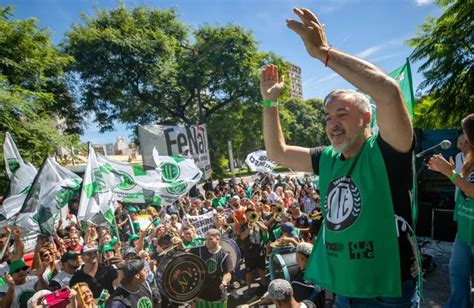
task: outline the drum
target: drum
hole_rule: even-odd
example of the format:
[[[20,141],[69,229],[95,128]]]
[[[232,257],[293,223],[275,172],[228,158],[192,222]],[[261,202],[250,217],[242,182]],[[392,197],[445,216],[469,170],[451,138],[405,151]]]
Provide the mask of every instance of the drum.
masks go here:
[[[167,254],[159,263],[157,267],[157,281],[161,294],[166,297],[171,301],[180,304],[190,302],[198,296],[206,286],[206,279],[207,275],[204,261],[196,255],[180,251],[172,251]]]
[[[269,266],[270,276],[271,280],[278,279],[284,279],[290,282],[295,278],[299,271],[299,268],[296,261],[296,253],[293,248],[290,250],[283,250],[272,252],[269,259]]]
[[[225,250],[230,253],[229,254],[232,262],[232,266],[235,272],[236,271],[237,271],[240,264],[241,256],[241,252],[239,247],[236,242],[231,239],[224,238],[220,240],[220,244],[224,250]]]

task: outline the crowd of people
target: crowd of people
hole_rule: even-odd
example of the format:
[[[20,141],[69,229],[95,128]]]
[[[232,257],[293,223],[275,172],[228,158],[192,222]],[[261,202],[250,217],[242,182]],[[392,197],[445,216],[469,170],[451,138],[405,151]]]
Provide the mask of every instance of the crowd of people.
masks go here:
[[[335,307],[419,307],[419,276],[421,272],[415,237],[412,227],[415,219],[412,208],[414,132],[398,83],[373,64],[332,48],[327,41],[325,27],[310,10],[296,8],[294,12],[300,20],[287,20],[288,27],[300,36],[309,55],[333,70],[364,93],[353,90],[334,90],[324,100],[326,133],[332,145],[309,148],[287,145],[279,120],[278,100],[283,91],[284,81],[275,65],[269,64],[262,69],[260,87],[263,100],[263,126],[265,146],[269,158],[286,167],[319,175],[317,188],[310,180],[264,174],[254,183],[220,180],[215,187],[209,181],[199,190],[167,207],[120,204],[115,213],[115,226],[106,228],[76,221],[77,202],[70,205],[70,213],[51,237],[38,236],[31,267],[23,261],[24,247],[20,230],[11,230],[15,249],[11,249],[4,237],[0,243],[5,249],[0,270],[4,275],[0,291],[3,307],[37,307],[60,301],[69,307],[174,307],[178,305],[169,295],[174,282],[180,290],[198,282],[198,270],[180,270],[196,280],[163,279],[172,258],[185,260],[183,252],[198,256],[202,263],[207,279],[202,291],[188,302],[195,307],[227,307],[227,294],[233,280],[246,283],[245,297],[249,299],[268,290],[267,298],[278,307],[312,307],[323,305],[324,289],[335,293]],[[473,268],[474,244],[474,113],[462,120],[466,143],[466,154],[460,168],[438,154],[429,159],[429,169],[445,174],[458,188],[455,213],[458,229],[450,264],[451,292],[448,307],[470,307],[470,277]],[[268,281],[267,265],[275,253],[290,253],[295,253],[296,274]],[[365,93],[375,100],[378,132],[372,134],[373,112]],[[191,217],[211,214],[212,223],[204,228]],[[140,225],[137,215],[145,213],[151,218],[148,226]],[[237,248],[223,249],[225,241],[232,241]],[[270,278],[279,278],[270,270]]]
[[[170,307],[178,305],[160,293],[161,284],[159,266],[168,251],[185,251],[196,254],[203,260],[215,259],[218,271],[208,272],[206,288],[201,292],[194,303],[196,307],[205,307],[206,302],[220,302],[224,307],[227,300],[227,287],[233,280],[246,285],[245,299],[250,299],[267,291],[268,282],[267,260],[273,249],[290,246],[299,255],[298,262],[303,273],[305,262],[312,250],[311,242],[320,227],[320,208],[318,190],[308,177],[301,179],[291,176],[262,174],[252,185],[243,180],[237,182],[220,180],[214,188],[211,181],[203,186],[208,190],[198,189],[195,197],[186,196],[169,206],[119,204],[115,214],[117,228],[83,223],[76,220],[77,201],[71,202],[69,213],[52,236],[39,235],[34,251],[34,257],[30,268],[23,259],[24,251],[20,229],[12,230],[14,245],[8,247],[2,261],[6,268],[5,283],[0,290],[3,307],[25,307],[29,302],[31,307],[39,307],[50,292],[67,289],[69,295],[70,307],[137,307],[139,301],[149,300],[151,307]],[[311,300],[316,302],[318,298],[317,288],[304,280],[300,273],[293,284],[297,300]],[[212,213],[213,223],[200,235],[188,218],[205,214]],[[221,239],[233,240],[240,249],[237,269],[231,263],[229,252],[221,248]],[[142,227],[136,218],[140,216],[149,218],[150,225]],[[259,273],[259,287],[255,286],[254,271]],[[4,233],[4,245],[8,234]]]

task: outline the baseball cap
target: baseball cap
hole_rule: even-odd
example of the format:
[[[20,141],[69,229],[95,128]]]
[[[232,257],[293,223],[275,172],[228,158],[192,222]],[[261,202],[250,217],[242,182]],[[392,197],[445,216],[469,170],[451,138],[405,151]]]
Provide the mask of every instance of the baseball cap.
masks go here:
[[[103,252],[114,251],[113,247],[110,245],[104,245],[102,249]]]
[[[114,237],[109,241],[109,243],[108,244],[112,246],[116,244],[118,241],[118,239]]]
[[[17,270],[22,269],[28,270],[29,268],[26,264],[23,259],[18,259],[20,260],[15,260],[10,263],[9,266],[9,273],[10,275],[17,271]]]
[[[138,211],[135,207],[131,206],[129,207],[128,208],[128,212],[131,213],[138,213]]]
[[[97,245],[84,245],[81,250],[81,254],[85,254],[98,252],[99,250]]]
[[[61,262],[65,262],[69,260],[72,260],[78,257],[79,255],[79,254],[73,251],[67,251],[62,255],[61,260]]]
[[[130,254],[132,254],[136,255],[137,253],[135,248],[131,247],[127,247],[124,252],[123,255],[125,257]]]
[[[133,240],[138,239],[141,237],[137,234],[132,234],[129,238],[129,240],[128,240],[130,244]]]
[[[294,229],[294,225],[290,222],[286,222],[282,224],[281,229],[284,232],[290,235],[295,235]]]
[[[139,273],[145,266],[145,264],[143,260],[139,259],[135,259],[128,262],[122,267],[122,271],[124,276],[121,282],[123,283],[127,283],[133,280],[133,276]]]
[[[283,279],[276,279],[272,281],[271,281],[268,287],[268,292],[271,299],[280,301],[288,299],[292,297],[293,293],[293,291],[290,283],[287,281]]]

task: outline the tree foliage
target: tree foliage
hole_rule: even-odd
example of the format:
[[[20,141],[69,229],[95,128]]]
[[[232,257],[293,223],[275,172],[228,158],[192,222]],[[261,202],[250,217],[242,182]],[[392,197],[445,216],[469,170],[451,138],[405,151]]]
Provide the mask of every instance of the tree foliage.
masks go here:
[[[311,99],[305,100],[290,98],[284,103],[285,109],[292,115],[290,123],[288,123],[287,129],[289,136],[287,143],[305,147],[312,147],[330,144],[325,131],[324,109],[322,100],[318,99]]]
[[[436,2],[443,7],[444,13],[437,19],[430,16],[419,28],[418,33],[407,43],[411,46],[416,48],[410,58],[415,61],[424,61],[419,70],[423,75],[425,79],[419,86],[419,90],[426,90],[430,101],[430,106],[424,114],[429,115],[432,111],[439,115],[443,128],[459,126],[460,119],[467,114],[474,112],[474,55],[474,1],[455,1],[441,0]]]
[[[5,132],[8,131],[12,134],[23,157],[30,162],[39,165],[43,159],[45,155],[52,154],[56,146],[67,146],[78,143],[78,136],[71,133],[78,131],[79,119],[72,97],[68,95],[67,85],[63,72],[64,67],[70,62],[71,58],[60,53],[52,45],[48,33],[43,29],[38,29],[36,19],[20,20],[11,19],[11,8],[0,8],[0,132],[0,144],[4,142]],[[65,121],[63,127],[64,135],[53,124],[53,119],[61,118]],[[3,157],[3,147],[0,153]],[[2,158],[0,165],[4,163]]]

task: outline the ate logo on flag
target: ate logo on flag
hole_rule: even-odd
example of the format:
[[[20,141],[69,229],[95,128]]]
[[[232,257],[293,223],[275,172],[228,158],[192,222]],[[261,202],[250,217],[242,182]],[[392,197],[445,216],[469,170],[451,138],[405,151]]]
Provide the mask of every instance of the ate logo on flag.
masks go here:
[[[172,182],[179,178],[180,174],[180,169],[178,165],[171,163],[165,162],[167,163],[163,163],[159,166],[162,171],[162,177],[164,181]]]
[[[118,173],[121,179],[121,181],[118,187],[123,190],[128,190],[133,189],[136,185],[136,184],[132,177],[127,173],[123,171],[119,171]]]

